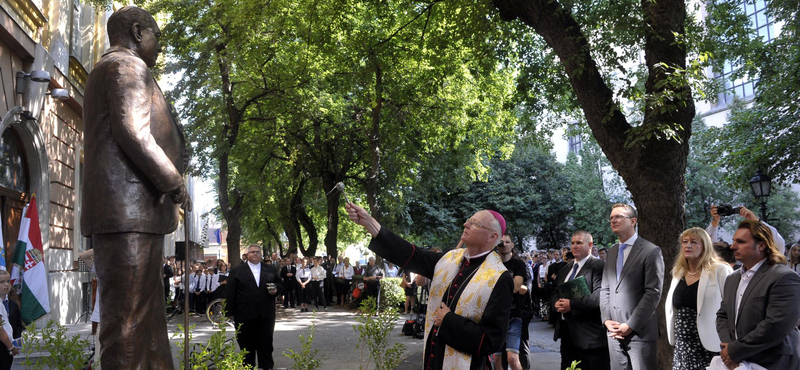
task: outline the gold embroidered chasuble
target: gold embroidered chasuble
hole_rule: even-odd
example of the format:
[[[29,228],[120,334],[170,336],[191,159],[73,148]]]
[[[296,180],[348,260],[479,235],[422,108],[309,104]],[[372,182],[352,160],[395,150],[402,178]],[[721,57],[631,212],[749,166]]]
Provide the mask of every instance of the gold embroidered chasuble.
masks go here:
[[[465,286],[455,308],[454,313],[478,323],[480,322],[494,287],[499,278],[506,269],[497,253],[491,252]],[[436,315],[436,311],[459,271],[467,249],[459,248],[446,253],[436,264],[427,307],[424,343],[429,343],[428,338]],[[450,370],[470,369],[472,354],[458,351],[447,345],[444,356],[443,369]]]

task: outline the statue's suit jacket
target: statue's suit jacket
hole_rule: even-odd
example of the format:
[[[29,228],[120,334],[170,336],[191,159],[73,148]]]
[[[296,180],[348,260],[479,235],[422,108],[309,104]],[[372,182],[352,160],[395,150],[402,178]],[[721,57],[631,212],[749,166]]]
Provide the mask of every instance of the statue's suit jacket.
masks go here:
[[[179,206],[174,204],[167,193],[180,187],[187,160],[184,137],[170,107],[144,61],[128,49],[116,46],[109,49],[95,66],[88,79],[85,91],[84,118],[84,151],[85,159],[82,202],[81,231],[85,235],[126,232],[166,234],[178,228]]]
[[[604,262],[598,258],[590,257],[574,278],[583,276],[591,293],[579,298],[570,300],[571,311],[564,314],[564,319],[569,322],[569,338],[562,338],[562,340],[570,339],[574,346],[581,349],[604,348],[608,346],[606,329],[600,320],[599,295],[601,287],[604,267]],[[556,282],[557,286],[564,283],[571,273],[576,262],[572,261],[559,271]],[[555,326],[554,341],[560,338],[561,314],[557,313]]]
[[[738,320],[734,320],[736,313],[736,295],[741,279],[742,269],[737,270],[727,277],[724,287],[724,294],[720,309],[717,313],[716,330],[722,343],[728,343],[728,353],[732,360],[739,362],[746,361],[758,364],[768,369],[800,369],[800,332],[797,327],[800,316],[800,277],[795,272],[780,264],[770,265],[764,263],[755,273],[743,293],[739,309]]]
[[[633,329],[630,340],[649,341],[656,341],[659,336],[656,311],[663,290],[664,262],[660,248],[639,236],[634,243],[624,264],[618,281],[616,275],[616,267],[619,250],[619,244],[614,245],[609,252],[604,269],[600,298],[601,316],[602,321],[611,320],[626,324]]]

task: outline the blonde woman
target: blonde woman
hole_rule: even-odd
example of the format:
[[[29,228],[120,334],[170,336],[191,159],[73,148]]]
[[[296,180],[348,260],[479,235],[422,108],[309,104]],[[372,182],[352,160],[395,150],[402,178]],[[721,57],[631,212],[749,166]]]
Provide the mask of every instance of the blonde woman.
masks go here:
[[[690,228],[682,233],[679,239],[681,249],[672,270],[672,280],[666,300],[665,309],[669,344],[675,346],[673,365],[673,369],[685,370],[696,369],[705,369],[720,349],[720,341],[716,329],[716,313],[720,308],[725,280],[732,270],[729,265],[718,259],[708,233],[700,228]]]
[[[788,267],[800,275],[800,244],[794,244],[790,250],[788,261]]]

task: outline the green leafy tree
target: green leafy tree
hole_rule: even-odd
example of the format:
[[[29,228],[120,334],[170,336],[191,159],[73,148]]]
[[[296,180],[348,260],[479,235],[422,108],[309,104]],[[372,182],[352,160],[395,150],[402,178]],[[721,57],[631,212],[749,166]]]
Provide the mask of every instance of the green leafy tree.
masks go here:
[[[608,247],[616,241],[616,237],[611,230],[608,224],[608,218],[612,202],[606,192],[604,184],[604,158],[597,144],[587,138],[587,140],[582,139],[583,145],[579,156],[571,152],[568,156],[565,170],[569,179],[572,210],[570,216],[574,230],[586,230],[592,234],[595,245]]]

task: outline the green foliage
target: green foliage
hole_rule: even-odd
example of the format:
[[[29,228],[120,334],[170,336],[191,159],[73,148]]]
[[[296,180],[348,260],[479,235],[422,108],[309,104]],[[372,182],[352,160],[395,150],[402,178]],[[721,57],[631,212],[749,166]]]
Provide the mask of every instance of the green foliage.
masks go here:
[[[582,361],[580,361],[574,360],[571,364],[566,370],[580,370],[582,369],[576,366]]]
[[[456,246],[465,220],[480,209],[492,209],[502,213],[507,222],[507,229],[517,237],[519,247],[523,248],[523,242],[535,242],[540,249],[564,245],[568,239],[568,216],[570,209],[569,188],[563,165],[556,161],[554,155],[539,147],[519,145],[507,160],[498,155],[487,161],[486,166],[489,170],[486,180],[476,180],[463,187],[448,187],[441,184],[431,189],[430,193],[419,192],[414,194],[409,210],[411,221],[408,231],[413,237],[423,240],[425,244],[433,244],[446,250]]]
[[[237,345],[233,339],[228,339],[227,334],[228,326],[224,323],[218,326],[219,330],[215,331],[206,343],[193,343],[189,357],[189,365],[191,370],[207,370],[212,369],[243,370],[252,369],[249,365],[244,364],[244,357],[248,352],[244,349],[239,350]],[[171,339],[176,340],[178,351],[176,355],[180,362],[180,369],[185,370],[184,357],[185,352],[183,335],[184,331],[184,326],[178,323],[178,329]],[[189,328],[188,334],[190,345],[192,342],[192,332],[196,325],[192,324]],[[234,339],[238,334],[240,329],[236,328]]]
[[[312,315],[311,325],[307,328],[305,336],[301,335],[299,337],[301,343],[301,347],[300,351],[296,352],[292,349],[283,352],[283,355],[292,360],[293,360],[293,369],[298,370],[312,370],[319,369],[324,358],[325,357],[318,358],[319,349],[312,349],[313,340],[316,329],[316,310]]]
[[[384,310],[387,308],[398,308],[405,300],[405,296],[404,289],[399,285],[403,278],[395,277],[385,277],[380,280],[381,290],[380,300],[381,304],[380,310]]]
[[[709,128],[700,120],[696,120],[693,126],[695,134],[690,143],[690,154],[688,158],[686,178],[687,184],[686,217],[688,226],[704,227],[711,222],[710,205],[728,204],[736,206],[742,205],[760,215],[760,203],[753,197],[748,182],[749,178],[739,179],[740,183],[730,183],[729,176],[731,176],[727,166],[719,166],[719,159],[722,148],[736,145],[727,140],[724,145],[720,140],[718,128]],[[769,221],[785,237],[798,233],[800,213],[796,207],[800,200],[795,192],[789,187],[774,185],[772,193],[768,201]],[[740,219],[740,217],[722,217],[721,227],[731,233]]]
[[[373,361],[375,370],[389,370],[397,368],[402,360],[402,355],[405,350],[404,344],[399,343],[389,346],[389,337],[392,332],[399,317],[397,309],[393,307],[376,313],[376,301],[374,297],[369,297],[363,300],[359,308],[361,312],[355,319],[361,324],[353,326],[359,336],[359,342],[357,346],[360,350],[359,370],[368,370]]]
[[[53,320],[49,320],[44,328],[38,330],[34,322],[28,326],[26,331],[22,333],[23,340],[21,352],[25,357],[22,363],[25,369],[37,370],[46,369],[71,370],[82,368],[88,356],[89,341],[77,335],[68,337],[66,327],[60,325]],[[44,355],[40,357],[32,358],[36,353]]]
[[[608,224],[608,217],[612,203],[606,192],[604,183],[605,167],[610,165],[603,155],[598,145],[584,135],[581,139],[583,146],[579,157],[571,152],[568,156],[565,170],[569,181],[572,210],[570,216],[572,221],[571,225],[574,230],[585,230],[592,234],[594,244],[598,246],[609,246],[615,242],[617,238],[611,230]]]

